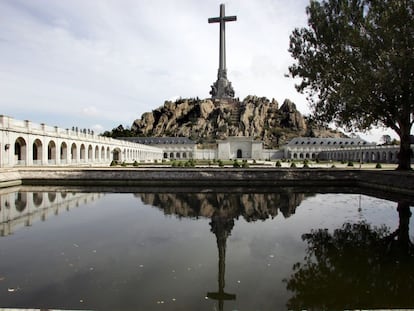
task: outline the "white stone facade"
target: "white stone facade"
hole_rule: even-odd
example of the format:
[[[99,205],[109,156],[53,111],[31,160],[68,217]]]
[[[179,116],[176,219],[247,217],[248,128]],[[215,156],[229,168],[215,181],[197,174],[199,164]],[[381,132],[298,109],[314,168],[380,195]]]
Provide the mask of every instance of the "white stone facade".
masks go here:
[[[226,160],[227,159],[263,159],[263,145],[262,141],[257,141],[250,137],[230,137],[222,141],[218,141],[218,150],[217,155],[218,159]]]
[[[161,149],[141,144],[138,144],[71,130],[48,126],[44,124],[36,124],[29,121],[16,120],[6,116],[0,116],[0,167],[31,166],[45,166],[56,165],[60,166],[73,165],[77,166],[82,165],[106,166],[110,164],[112,160],[130,162],[152,162],[156,160],[161,161],[163,154]]]

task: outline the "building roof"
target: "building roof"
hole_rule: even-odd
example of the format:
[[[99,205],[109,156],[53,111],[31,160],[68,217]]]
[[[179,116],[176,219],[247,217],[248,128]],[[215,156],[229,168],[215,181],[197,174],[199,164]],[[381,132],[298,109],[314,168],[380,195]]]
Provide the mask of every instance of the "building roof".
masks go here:
[[[324,138],[302,137],[297,137],[289,141],[287,145],[291,146],[312,145],[319,146],[323,145],[332,147],[341,146],[348,146],[369,145],[375,145],[375,143],[369,143],[364,140],[360,138]]]
[[[118,137],[118,139],[124,140],[128,141],[147,145],[178,144],[189,144],[193,145],[196,143],[187,137]]]

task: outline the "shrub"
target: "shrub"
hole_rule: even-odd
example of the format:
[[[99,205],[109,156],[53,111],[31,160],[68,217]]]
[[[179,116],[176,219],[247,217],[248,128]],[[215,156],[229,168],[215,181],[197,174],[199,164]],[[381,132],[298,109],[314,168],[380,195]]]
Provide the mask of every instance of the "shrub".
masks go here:
[[[383,166],[379,163],[377,163],[376,166],[377,169],[381,169],[382,167]]]
[[[331,168],[335,168],[337,167],[333,164],[332,163]]]
[[[243,168],[249,168],[249,163],[246,161],[244,161],[242,165]]]
[[[303,167],[301,168],[309,168],[309,164],[308,163],[304,163]]]
[[[316,163],[320,163],[320,162],[319,158],[316,158],[315,161]]]
[[[113,160],[112,160],[110,164],[110,166],[116,166],[118,164],[117,161]]]
[[[219,158],[218,163],[219,167],[224,167],[224,164],[222,160],[220,159]]]
[[[281,167],[282,165],[280,161],[278,160],[275,165],[277,166],[275,167]]]
[[[133,164],[134,168],[135,167],[139,166],[139,163],[135,160]]]
[[[178,167],[183,167],[184,166],[183,162],[179,161],[178,163]]]
[[[240,166],[240,165],[237,160],[234,160],[233,165],[234,168],[239,168]]]
[[[122,168],[123,167],[126,167],[127,165],[127,163],[125,161],[121,163]]]
[[[177,167],[177,162],[175,161],[173,161],[171,165],[173,167]]]
[[[348,166],[349,167],[353,167],[354,165],[352,161],[348,161],[347,167]]]
[[[296,166],[295,162],[292,162],[290,166],[292,168],[296,168]]]

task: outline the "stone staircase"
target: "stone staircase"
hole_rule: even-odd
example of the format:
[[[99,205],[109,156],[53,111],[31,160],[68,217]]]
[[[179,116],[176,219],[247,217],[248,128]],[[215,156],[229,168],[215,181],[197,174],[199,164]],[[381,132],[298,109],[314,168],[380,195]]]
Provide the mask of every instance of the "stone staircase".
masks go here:
[[[241,108],[237,105],[235,105],[232,110],[230,118],[230,123],[233,125],[238,125],[240,122],[241,112]]]

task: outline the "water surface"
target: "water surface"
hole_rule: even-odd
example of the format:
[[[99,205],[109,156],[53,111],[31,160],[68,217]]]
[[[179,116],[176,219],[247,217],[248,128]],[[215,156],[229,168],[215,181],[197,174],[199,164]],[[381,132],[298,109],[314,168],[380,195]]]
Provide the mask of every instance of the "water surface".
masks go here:
[[[112,310],[275,310],[298,309],[395,308],[414,307],[414,280],[412,248],[413,226],[409,221],[410,202],[404,199],[399,202],[355,193],[306,193],[298,189],[283,189],[273,193],[208,191],[194,193],[175,191],[158,192],[114,193],[110,192],[92,193],[67,189],[57,192],[44,192],[44,188],[17,188],[0,192],[0,307]]]

